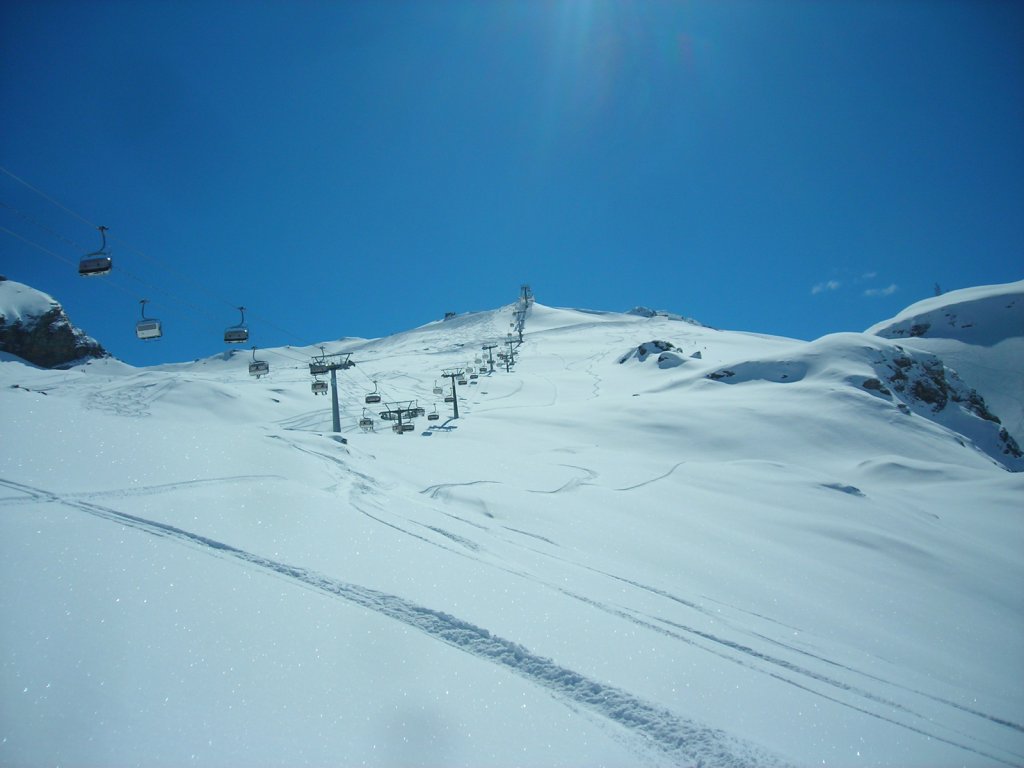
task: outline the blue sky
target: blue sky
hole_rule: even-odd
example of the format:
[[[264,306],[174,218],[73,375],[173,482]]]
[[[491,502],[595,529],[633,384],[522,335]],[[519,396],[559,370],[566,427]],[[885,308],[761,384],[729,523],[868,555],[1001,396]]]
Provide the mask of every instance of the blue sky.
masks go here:
[[[188,360],[222,351],[222,332],[246,305],[253,344],[310,344],[343,336],[381,336],[441,317],[446,312],[495,308],[513,300],[525,281],[543,304],[620,311],[639,304],[677,312],[717,327],[810,339],[832,331],[860,330],[931,294],[937,282],[944,290],[1024,279],[1024,3],[870,0],[722,2],[483,2],[464,0],[329,2],[190,2],[10,0],[0,5],[0,161],[0,178],[0,272],[55,295],[79,324],[125,361],[140,364]],[[77,259],[100,244],[94,224],[109,226],[115,271],[104,278],[78,278]],[[140,297],[165,324],[165,338],[148,344],[133,338]]]

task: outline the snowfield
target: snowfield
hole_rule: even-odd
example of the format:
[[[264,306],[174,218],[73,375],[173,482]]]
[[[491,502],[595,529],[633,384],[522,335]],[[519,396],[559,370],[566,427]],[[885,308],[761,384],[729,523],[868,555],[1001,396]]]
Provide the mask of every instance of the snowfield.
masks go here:
[[[516,305],[454,317],[386,338],[326,342],[326,353],[351,352],[355,367],[338,373],[344,439],[332,436],[330,400],[312,395],[307,363],[320,347],[261,350],[272,371],[259,381],[249,376],[246,349],[187,363],[137,369],[109,358],[55,372],[0,355],[0,763],[5,765],[286,766],[1024,766],[1024,462],[1019,453],[1024,385],[1024,282],[954,292],[919,304],[864,333],[837,334],[810,342],[706,328],[678,317],[529,306],[515,365],[490,372],[483,344],[505,345]],[[443,415],[400,437],[377,415],[384,405],[408,401]],[[460,419],[434,390],[445,368],[477,371],[458,391]],[[385,403],[364,405],[376,380]],[[364,414],[375,419],[375,432],[357,428]]]

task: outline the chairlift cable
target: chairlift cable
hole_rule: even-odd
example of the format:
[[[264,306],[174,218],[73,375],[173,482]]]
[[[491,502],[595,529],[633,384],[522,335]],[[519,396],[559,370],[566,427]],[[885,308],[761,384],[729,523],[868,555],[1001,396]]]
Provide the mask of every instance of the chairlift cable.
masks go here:
[[[229,302],[209,291],[202,285],[187,275],[166,264],[163,260],[149,255],[125,240],[112,235],[110,239],[120,244],[121,248],[142,257],[167,272],[188,283],[196,289],[218,302],[236,306],[233,302]],[[2,166],[0,166],[0,171],[68,214],[93,228],[99,227],[88,219]],[[297,341],[304,341],[302,337],[291,330],[282,327],[258,315],[250,315],[259,320],[261,324],[265,325],[274,329]],[[119,266],[118,272],[122,271]]]
[[[181,305],[189,311],[202,314],[214,321],[220,321],[212,313],[191,303],[191,302],[146,281],[119,265],[117,275],[125,275],[138,282],[150,290],[161,294],[173,302]],[[0,201],[0,206],[4,207],[26,222],[36,227],[80,252],[84,252],[88,249],[81,244],[63,235],[25,213],[5,202]],[[68,263],[75,264],[68,259],[53,252],[38,244],[6,229],[10,233],[48,254]],[[109,278],[106,282],[113,282]]]
[[[150,256],[127,242],[112,236],[126,250],[140,256],[182,280],[219,302],[235,306],[233,302],[229,302],[213,294],[188,276],[170,267],[160,259]],[[62,203],[1,165],[1,172],[77,220],[93,228],[100,228],[86,217]],[[195,313],[217,320],[212,314],[188,301],[146,281],[131,272],[120,267],[117,272],[164,296]],[[27,222],[80,251],[88,250],[77,243],[8,204],[0,200],[0,204]],[[0,231],[18,239],[44,253],[74,267],[75,262],[36,242],[1,225]],[[250,312],[250,316],[259,318],[261,323],[297,340],[301,340],[300,335]],[[307,362],[267,347],[265,353],[274,354],[304,366]],[[129,290],[117,282],[108,279],[103,282],[134,297],[138,294]],[[404,387],[394,387],[404,394],[418,394]],[[372,377],[360,368],[361,372],[373,383]],[[105,244],[106,238],[102,227],[100,229]],[[389,358],[377,358],[378,363]]]

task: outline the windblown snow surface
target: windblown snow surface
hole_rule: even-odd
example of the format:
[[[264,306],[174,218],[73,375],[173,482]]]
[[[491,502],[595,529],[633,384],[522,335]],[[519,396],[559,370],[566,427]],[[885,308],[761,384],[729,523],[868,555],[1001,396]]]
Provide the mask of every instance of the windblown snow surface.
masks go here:
[[[979,313],[980,336],[897,336],[898,317],[866,334],[840,334],[809,342],[710,329],[668,317],[548,308],[529,308],[516,365],[479,375],[481,345],[505,341],[515,306],[458,316],[384,339],[328,342],[326,352],[351,352],[355,367],[339,373],[344,444],[332,438],[330,400],[312,395],[306,362],[318,348],[265,350],[271,375],[253,380],[247,352],[139,370],[107,358],[64,371],[40,370],[8,355],[0,359],[0,763],[5,765],[410,766],[1024,766],[1024,472],[998,431],[1020,439],[1022,329],[993,312]],[[411,401],[443,416],[399,437],[372,410],[376,432],[356,427],[374,379],[387,402]],[[965,298],[990,308],[1022,304],[1024,282],[934,299],[921,312],[962,314]],[[478,369],[459,391],[461,419],[432,391],[445,367]],[[977,391],[995,415],[1008,410],[1016,421],[999,424],[972,411]]]

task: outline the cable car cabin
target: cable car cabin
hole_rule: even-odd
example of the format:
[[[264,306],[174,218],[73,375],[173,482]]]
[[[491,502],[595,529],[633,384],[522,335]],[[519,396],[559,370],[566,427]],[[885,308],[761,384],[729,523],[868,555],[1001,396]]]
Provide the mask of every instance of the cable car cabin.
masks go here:
[[[325,396],[328,392],[328,386],[327,382],[318,380],[311,383],[311,389],[314,395],[324,394]]]
[[[161,321],[154,319],[144,319],[136,323],[136,332],[137,338],[144,340],[156,339],[162,337],[162,330]]]
[[[370,393],[365,396],[365,403],[370,404],[381,403],[381,398],[380,394]]]
[[[234,326],[226,329],[224,333],[224,343],[244,343],[248,341],[249,335],[247,327],[243,326]]]
[[[258,378],[269,373],[270,368],[268,361],[255,360],[249,364],[249,374]]]
[[[91,254],[81,259],[79,265],[79,276],[99,276],[108,274],[112,269],[112,259],[109,255],[99,254]]]

